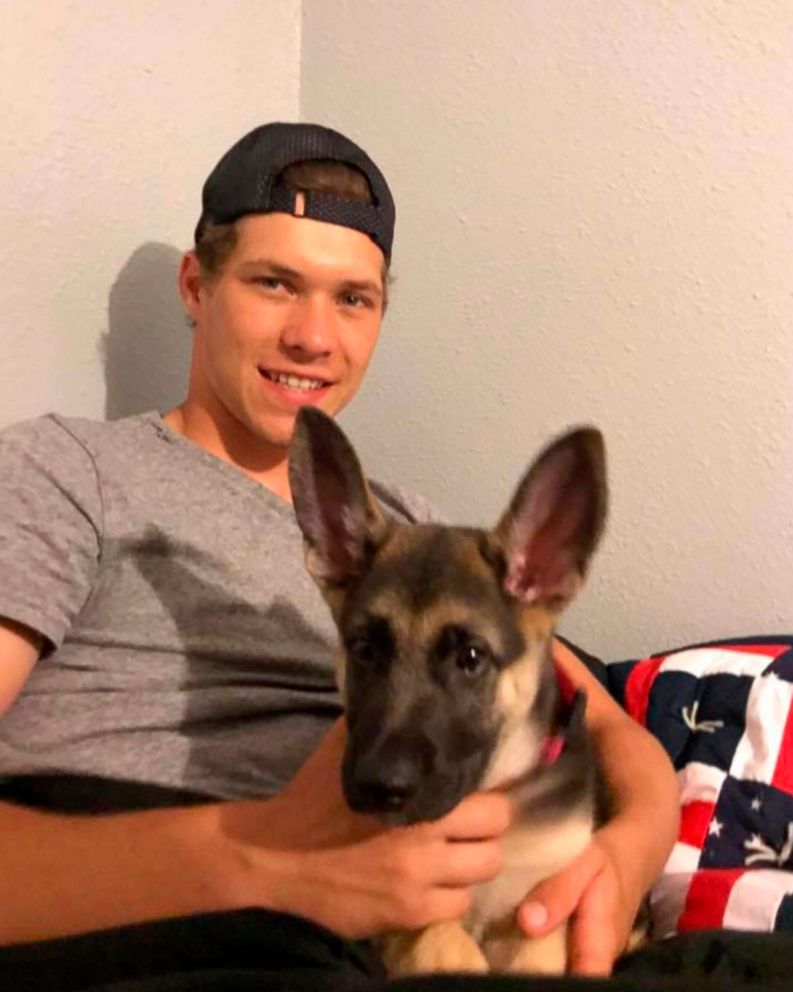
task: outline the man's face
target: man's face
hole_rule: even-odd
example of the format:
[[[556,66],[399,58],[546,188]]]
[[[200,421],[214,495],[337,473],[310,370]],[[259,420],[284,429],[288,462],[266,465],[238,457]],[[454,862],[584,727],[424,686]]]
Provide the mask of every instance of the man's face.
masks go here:
[[[237,224],[238,242],[219,275],[208,282],[199,278],[198,263],[193,254],[186,256],[181,275],[182,297],[196,325],[189,402],[196,404],[221,427],[231,428],[236,434],[280,447],[289,445],[298,408],[309,403],[334,416],[356,393],[377,340],[383,309],[383,254],[367,236],[350,228],[274,212],[242,218]]]

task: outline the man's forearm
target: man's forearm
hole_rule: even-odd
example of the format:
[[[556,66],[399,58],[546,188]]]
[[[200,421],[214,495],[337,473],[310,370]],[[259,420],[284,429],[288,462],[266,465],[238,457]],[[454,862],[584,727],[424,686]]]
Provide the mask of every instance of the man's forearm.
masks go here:
[[[470,904],[469,886],[492,880],[500,866],[499,839],[510,825],[511,805],[506,797],[497,793],[471,795],[440,820],[407,828],[386,826],[351,811],[342,796],[339,767],[345,739],[344,721],[338,721],[283,791],[269,798],[107,816],[62,816],[0,803],[0,944],[43,939],[176,916],[246,907],[262,907],[306,917],[353,940],[396,929],[411,929],[462,916]]]
[[[587,720],[612,799],[610,819],[596,832],[592,843],[564,869],[535,886],[525,899],[518,916],[522,927],[530,937],[539,937],[549,933],[569,919],[569,970],[586,975],[609,975],[615,959],[625,948],[641,901],[664,865],[677,834],[679,818],[679,796],[674,769],[658,741],[626,715],[587,668],[560,642],[554,643],[554,656],[575,685],[587,692]]]
[[[598,832],[597,839],[608,851],[617,870],[626,895],[632,901],[638,903],[660,873],[677,836],[679,821],[679,795],[674,769],[660,744],[642,728],[626,717],[618,721],[609,721],[595,731],[596,744],[612,799],[612,817]]]
[[[0,944],[37,940],[172,916],[234,907],[235,894],[226,851],[216,828],[218,807],[213,805],[102,816],[61,816],[0,803]]]

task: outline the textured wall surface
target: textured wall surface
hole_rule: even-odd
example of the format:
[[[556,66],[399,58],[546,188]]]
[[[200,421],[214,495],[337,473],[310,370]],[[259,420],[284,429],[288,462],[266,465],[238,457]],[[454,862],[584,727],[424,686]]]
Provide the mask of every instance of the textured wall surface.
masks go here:
[[[172,288],[180,250],[190,239],[201,183],[219,154],[241,131],[268,117],[323,119],[355,134],[387,170],[400,208],[392,308],[368,386],[345,419],[370,468],[424,492],[455,520],[485,523],[497,515],[530,456],[549,436],[575,421],[595,421],[607,434],[612,468],[613,518],[585,600],[569,616],[566,631],[607,656],[622,655],[714,635],[793,628],[793,336],[789,330],[793,288],[793,6],[786,0],[640,0],[495,0],[491,3],[354,0],[238,0],[217,4],[59,2],[12,4],[0,40],[3,146],[0,162],[1,424],[50,409],[76,414],[113,416],[179,399],[190,341]]]
[[[786,0],[696,0],[496,0],[488,4],[303,0],[301,115],[347,128],[371,150],[392,180],[399,210],[393,306],[367,388],[344,419],[370,468],[423,491],[455,520],[482,524],[496,517],[532,452],[552,434],[577,421],[593,421],[604,429],[610,451],[613,497],[610,527],[585,599],[572,610],[565,626],[570,635],[610,657],[672,646],[693,638],[793,629],[793,336],[790,331],[793,278],[793,6]]]
[[[0,157],[0,290],[2,375],[0,425],[54,408],[70,415],[113,416],[178,400],[184,388],[189,336],[176,297],[174,281],[181,249],[189,244],[200,207],[200,189],[205,176],[231,141],[264,118],[298,116],[301,0],[231,0],[218,4],[147,0],[116,4],[95,0],[33,0],[5,4],[0,48],[2,153]]]

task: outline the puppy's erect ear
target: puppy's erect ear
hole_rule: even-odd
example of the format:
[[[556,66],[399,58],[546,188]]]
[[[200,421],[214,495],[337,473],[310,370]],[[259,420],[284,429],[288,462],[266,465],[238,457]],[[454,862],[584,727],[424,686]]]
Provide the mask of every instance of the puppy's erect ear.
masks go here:
[[[564,435],[543,451],[520,482],[510,505],[493,534],[504,555],[506,565],[505,586],[508,593],[527,605],[539,605],[556,612],[561,611],[575,595],[583,582],[591,556],[599,540],[606,517],[607,495],[604,442],[601,433],[593,428],[581,428]]]
[[[344,434],[331,418],[315,408],[303,407],[298,416],[289,454],[289,477],[295,513],[306,543],[306,561],[309,572],[321,584],[342,585],[362,575],[375,549],[389,532],[386,519],[369,492],[355,452]]]

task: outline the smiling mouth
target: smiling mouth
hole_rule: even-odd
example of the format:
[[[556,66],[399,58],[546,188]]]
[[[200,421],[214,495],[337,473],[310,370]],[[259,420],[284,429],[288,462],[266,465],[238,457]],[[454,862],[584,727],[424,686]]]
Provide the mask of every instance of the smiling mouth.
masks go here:
[[[270,381],[279,385],[295,390],[303,392],[313,392],[327,387],[331,384],[326,380],[303,377],[271,371],[265,369],[259,368],[260,374]]]

